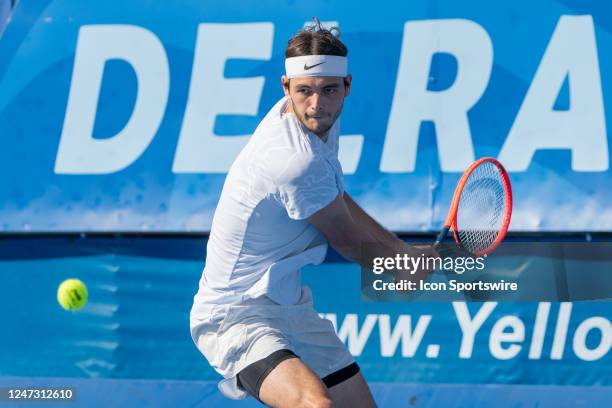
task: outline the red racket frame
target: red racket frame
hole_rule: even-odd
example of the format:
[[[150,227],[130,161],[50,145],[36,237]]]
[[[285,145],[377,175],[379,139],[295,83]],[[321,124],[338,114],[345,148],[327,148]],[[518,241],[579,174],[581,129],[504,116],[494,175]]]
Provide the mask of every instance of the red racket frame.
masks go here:
[[[453,230],[455,242],[461,247],[458,235],[457,224],[457,213],[458,207],[463,190],[469,177],[477,167],[486,162],[492,163],[497,167],[501,174],[504,191],[506,208],[500,231],[495,241],[488,247],[483,250],[473,254],[476,256],[482,256],[491,252],[502,242],[507,232],[510,223],[512,210],[512,191],[510,181],[507,172],[501,163],[494,158],[486,157],[478,160],[471,164],[461,177],[456,187],[448,214],[442,230],[436,240],[435,246],[439,245],[445,238],[448,233],[449,229]]]

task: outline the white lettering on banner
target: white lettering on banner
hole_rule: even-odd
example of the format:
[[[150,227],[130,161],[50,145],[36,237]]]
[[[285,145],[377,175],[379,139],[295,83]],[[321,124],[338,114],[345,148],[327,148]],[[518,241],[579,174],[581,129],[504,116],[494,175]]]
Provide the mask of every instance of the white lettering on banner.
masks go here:
[[[536,151],[542,149],[570,149],[572,154],[571,168],[576,171],[607,171],[609,166],[607,137],[600,74],[592,16],[562,16],[559,21],[514,123],[498,158],[509,171],[526,171]],[[566,77],[569,85],[569,109],[564,111],[552,110]]]
[[[554,360],[560,360],[563,356],[569,323],[572,307],[572,303],[564,302],[560,304],[553,340],[550,358]]]
[[[573,346],[574,352],[578,358],[587,361],[593,361],[601,358],[608,353],[612,345],[612,324],[608,319],[598,316],[586,319],[577,327],[573,340]],[[599,343],[595,348],[591,349],[587,348],[586,343],[586,339],[589,332],[594,329],[598,329],[601,333],[601,338]]]
[[[225,173],[247,141],[250,135],[219,137],[214,132],[215,120],[218,114],[228,114],[257,115],[265,77],[224,79],[224,71],[226,60],[233,58],[267,60],[271,59],[274,25],[270,23],[216,24],[206,23],[199,25],[195,50],[189,95],[172,171],[176,173]]]
[[[358,324],[358,314],[347,314],[344,319],[342,326],[338,329],[338,336],[340,340],[346,343],[351,354],[356,356],[360,355],[368,339],[377,320],[378,315],[372,314],[368,314],[360,330]]]
[[[517,316],[504,316],[497,321],[492,328],[489,340],[489,348],[492,355],[496,358],[501,360],[505,360],[513,358],[521,351],[522,346],[515,344],[511,344],[506,348],[502,347],[502,343],[507,342],[523,342],[525,337],[525,325]],[[506,332],[506,328],[510,328],[511,332]]]
[[[357,356],[361,355],[373,332],[374,326],[378,321],[380,357],[394,357],[401,342],[401,358],[414,358],[424,347],[426,359],[438,359],[441,346],[437,344],[422,344],[433,317],[432,315],[415,316],[399,314],[394,326],[391,325],[391,316],[387,314],[368,314],[364,317],[354,313],[347,313],[339,326],[336,313],[320,313],[321,317],[330,320],[339,337],[347,346],[352,355]],[[609,319],[599,316],[587,318],[579,324],[573,335],[573,349],[576,356],[582,360],[591,362],[604,358],[609,352],[612,346],[612,325]],[[488,338],[489,353],[495,360],[508,360],[518,357],[523,349],[527,331],[525,323],[519,316],[505,315],[498,318],[492,325]],[[484,302],[472,318],[465,302],[452,302],[462,338],[457,356],[462,359],[471,359],[475,346],[484,347],[483,341],[476,342],[476,337],[496,307],[498,302]],[[551,304],[546,301],[538,304],[533,328],[528,358],[532,360],[542,359],[542,350]],[[560,304],[554,333],[552,337],[551,359],[558,360],[563,357],[563,350],[568,333],[572,304],[567,302]],[[587,347],[587,338],[593,330],[600,333],[599,341],[591,341]],[[445,328],[443,337],[451,344],[457,336],[450,336]],[[416,318],[416,325],[412,328],[412,323]]]
[[[138,159],[153,139],[163,118],[168,98],[170,79],[168,60],[163,46],[155,34],[141,27],[130,25],[83,25],[79,32],[69,95],[61,137],[55,163],[55,172],[59,174],[108,174],[122,170]],[[443,172],[461,172],[475,159],[468,112],[482,96],[489,82],[493,60],[493,47],[488,33],[476,22],[463,19],[438,19],[405,22],[396,83],[380,163],[380,171],[388,173],[409,173],[415,170],[420,125],[429,120],[435,125],[440,167]],[[498,157],[509,171],[520,172],[527,170],[536,151],[546,149],[563,149],[571,152],[573,170],[594,172],[609,170],[609,155],[602,88],[593,20],[591,16],[564,16],[560,18],[505,142]],[[214,132],[217,115],[256,115],[259,110],[265,77],[225,78],[224,71],[227,60],[235,58],[267,61],[272,57],[274,24],[270,23],[247,23],[221,24],[203,23],[198,26],[189,93],[172,168],[174,173],[225,173],[251,135],[219,136]],[[134,70],[139,85],[132,114],[123,129],[115,135],[100,140],[92,137],[105,62],[112,59],[125,60]],[[427,90],[432,58],[437,53],[451,54],[457,61],[457,74],[451,86],[441,91]],[[359,164],[364,144],[363,134],[341,135],[339,158],[346,174],[354,174]],[[566,80],[569,88],[569,109],[553,110],[554,104]]]
[[[541,358],[543,345],[544,341],[550,308],[550,302],[540,302],[538,306],[535,320],[533,333],[528,358],[531,359],[537,359]]]
[[[461,344],[459,353],[459,357],[464,359],[471,358],[473,350],[476,334],[480,329],[484,322],[495,308],[498,302],[485,302],[476,314],[472,320],[466,302],[453,302],[453,306],[462,334]]]
[[[415,169],[418,139],[420,126],[423,121],[433,121],[435,125],[440,164],[443,171],[450,172],[462,172],[475,158],[467,112],[480,98],[488,84],[493,62],[493,47],[488,33],[474,21],[460,19],[413,21],[405,24],[396,85],[387,128],[380,167],[380,171],[389,173],[411,172]],[[455,80],[449,88],[442,91],[427,91],[432,58],[435,53],[449,53],[457,59],[457,71]]]
[[[83,25],[79,31],[72,77],[65,117],[54,169],[56,174],[106,174],[119,171],[130,165],[144,152],[155,135],[163,118],[169,90],[169,71],[167,57],[161,42],[153,33],[141,27],[129,25]],[[129,63],[134,70],[138,83],[138,90],[132,114],[122,130],[111,138],[99,139],[93,138],[93,131],[105,63],[113,59],[120,59]]]
[[[339,146],[338,159],[341,165],[344,175],[351,175],[356,172],[363,146],[364,136],[360,134],[356,134],[354,135],[343,135],[339,137]]]
[[[419,346],[431,319],[431,315],[423,315],[418,318],[414,332],[412,331],[411,318],[409,315],[400,315],[396,323],[392,332],[390,326],[390,315],[383,314],[378,317],[379,330],[381,347],[381,355],[384,357],[390,357],[394,355],[400,340],[402,345],[400,354],[404,357],[413,357]]]

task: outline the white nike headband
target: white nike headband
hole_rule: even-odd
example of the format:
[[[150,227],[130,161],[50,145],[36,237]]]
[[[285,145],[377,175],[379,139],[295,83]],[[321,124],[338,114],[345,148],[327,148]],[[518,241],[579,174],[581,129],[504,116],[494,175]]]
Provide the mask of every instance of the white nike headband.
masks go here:
[[[303,56],[287,58],[285,62],[286,75],[289,79],[297,77],[316,77],[325,76],[346,77],[348,61],[347,57],[331,55],[310,55],[308,56]]]

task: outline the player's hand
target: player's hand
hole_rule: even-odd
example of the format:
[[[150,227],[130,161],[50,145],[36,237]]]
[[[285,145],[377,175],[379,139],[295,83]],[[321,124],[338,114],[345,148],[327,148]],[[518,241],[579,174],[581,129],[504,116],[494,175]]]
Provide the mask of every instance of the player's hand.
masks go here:
[[[435,269],[435,263],[432,258],[438,258],[438,254],[432,245],[410,245],[406,244],[398,253],[405,254],[414,259],[415,263],[411,263],[409,268],[405,269],[399,269],[394,271],[394,280],[397,282],[404,280],[415,282],[417,288],[420,287],[420,281],[427,280],[429,276]]]

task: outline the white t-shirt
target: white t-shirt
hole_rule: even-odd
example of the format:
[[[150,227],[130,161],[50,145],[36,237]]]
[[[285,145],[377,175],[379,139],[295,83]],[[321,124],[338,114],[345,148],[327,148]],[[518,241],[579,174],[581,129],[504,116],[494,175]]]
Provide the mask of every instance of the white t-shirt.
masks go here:
[[[191,313],[196,317],[208,314],[214,305],[236,303],[263,295],[280,304],[294,304],[299,300],[301,292],[300,268],[308,264],[319,264],[324,260],[327,249],[327,239],[305,219],[327,205],[344,192],[343,176],[338,157],[339,120],[333,125],[325,143],[301,124],[293,113],[284,113],[288,102],[284,97],[270,111],[261,122],[245,147],[237,157],[229,171],[213,219],[204,269]]]

